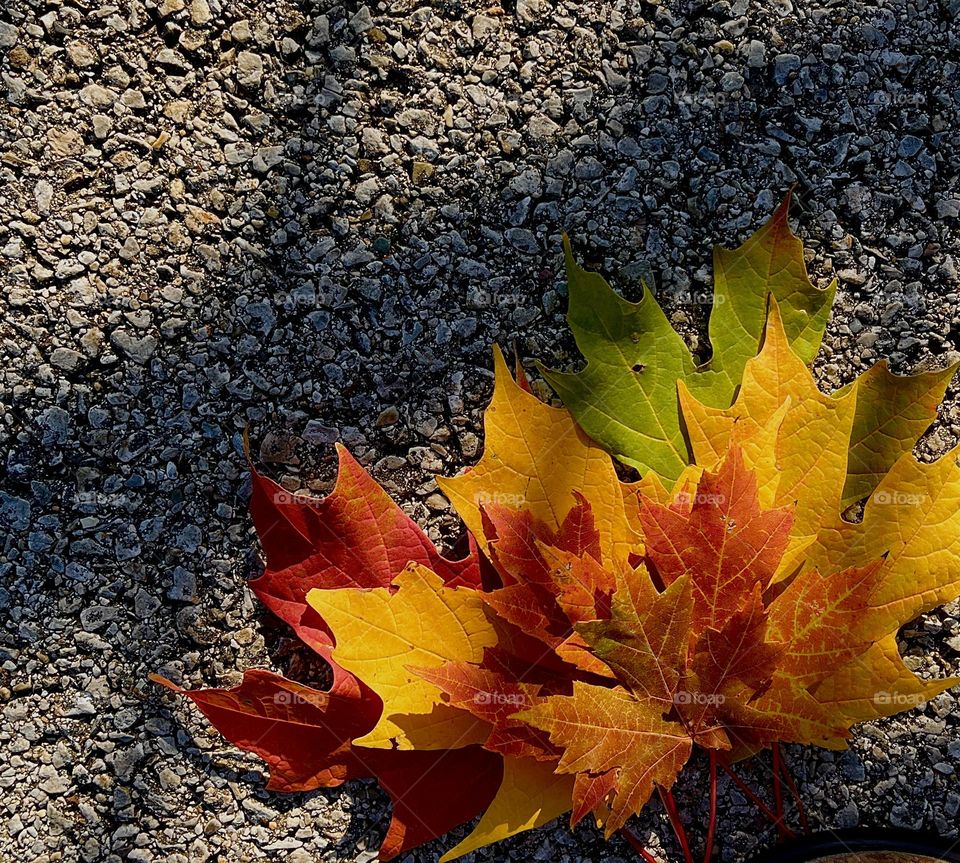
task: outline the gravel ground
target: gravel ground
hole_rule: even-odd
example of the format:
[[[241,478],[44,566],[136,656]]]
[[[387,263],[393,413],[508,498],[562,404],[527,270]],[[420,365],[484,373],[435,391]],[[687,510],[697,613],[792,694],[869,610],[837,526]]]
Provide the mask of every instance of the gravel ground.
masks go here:
[[[839,385],[882,356],[902,372],[943,364],[960,345],[958,312],[960,65],[959,0],[896,2],[561,2],[332,4],[290,0],[6,0],[0,10],[0,336],[2,355],[0,626],[0,856],[3,861],[370,861],[386,824],[386,799],[369,784],[293,797],[267,794],[259,763],[225,745],[195,711],[145,681],[157,669],[189,685],[232,684],[243,668],[264,664],[297,672],[297,657],[283,631],[256,608],[243,584],[259,565],[239,434],[248,423],[266,469],[289,487],[329,488],[335,440],[343,440],[436,539],[449,543],[459,530],[432,477],[475,461],[491,379],[489,345],[496,342],[561,365],[576,361],[564,323],[559,230],[569,231],[579,254],[633,298],[646,276],[692,345],[702,349],[712,242],[740,242],[796,182],[799,222],[818,281],[837,273],[842,285],[818,370],[826,387]],[[907,715],[861,728],[849,754],[790,750],[815,824],[907,824],[958,835],[960,736],[956,696],[948,693]],[[560,825],[475,853],[473,860],[627,861],[627,846]],[[904,632],[908,663],[927,676],[960,672],[960,607],[928,614]],[[721,784],[722,858],[734,861],[775,839],[743,797]],[[954,387],[922,449],[932,457],[958,439],[960,413]],[[695,771],[679,789],[694,824],[702,824],[703,785]],[[665,834],[655,805],[637,829]],[[406,858],[435,861],[439,843]]]

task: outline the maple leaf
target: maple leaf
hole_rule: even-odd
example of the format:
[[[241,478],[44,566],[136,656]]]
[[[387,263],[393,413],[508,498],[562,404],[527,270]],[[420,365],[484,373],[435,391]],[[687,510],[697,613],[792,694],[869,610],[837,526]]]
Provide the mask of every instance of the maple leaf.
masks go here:
[[[881,360],[858,377],[855,383],[835,393],[838,397],[855,386],[857,390],[857,408],[849,443],[849,458],[841,505],[845,507],[868,496],[905,453],[909,453],[936,417],[937,409],[960,364],[955,363],[941,370],[903,376],[892,374],[885,360]]]
[[[499,617],[553,648],[558,659],[587,672],[603,676],[608,673],[606,666],[589,652],[574,627],[577,622],[594,619],[609,606],[609,598],[614,589],[614,576],[600,563],[603,553],[591,506],[581,494],[574,492],[576,503],[555,531],[529,513],[495,505],[483,509],[488,552],[507,585],[484,594],[483,599]]]
[[[768,295],[772,294],[782,305],[789,339],[806,363],[812,361],[818,350],[833,301],[836,283],[821,291],[811,284],[805,269],[802,244],[790,230],[787,219],[790,201],[789,194],[771,220],[736,250],[714,249],[715,288],[709,332],[713,353],[711,360],[700,368],[647,289],[641,302],[634,304],[619,297],[600,275],[582,270],[573,259],[568,241],[565,245],[569,300],[568,321],[587,366],[576,374],[540,369],[585,431],[620,460],[644,472],[651,470],[673,481],[689,461],[676,401],[677,381],[685,381],[692,392],[711,405],[726,408],[740,382],[745,362],[755,355],[763,334]]]
[[[775,579],[789,579],[799,568],[812,567],[824,572],[864,568],[885,556],[870,603],[883,620],[881,642],[918,614],[956,597],[960,590],[959,544],[960,472],[957,449],[931,464],[920,463],[909,450],[934,413],[927,405],[953,375],[955,368],[910,378],[868,372],[831,397],[820,393],[809,370],[787,344],[776,303],[772,301],[762,349],[746,366],[739,397],[729,409],[709,408],[680,388],[682,411],[696,460],[708,468],[715,466],[732,441],[751,442],[755,456],[750,460],[767,492],[767,504],[794,506],[794,522],[787,551]],[[875,641],[851,659],[855,672],[842,665],[832,672],[859,696],[848,699],[828,677],[815,693],[838,706],[837,711],[865,720],[896,712],[891,703],[870,693],[895,692],[904,694],[903,704],[914,703],[919,692],[934,692],[935,687],[918,687],[915,678],[889,650],[881,652]],[[864,481],[865,474],[849,474],[847,466],[857,450],[880,453],[878,465],[899,454],[868,497],[860,522],[849,522],[842,516],[852,475],[855,485]],[[773,458],[756,458],[758,440],[768,438],[774,428]],[[861,420],[862,409],[870,415],[881,391],[890,403],[880,411],[883,419]],[[851,688],[852,675],[858,675],[859,684]],[[873,474],[862,488],[874,485]]]
[[[785,339],[801,366],[814,361],[837,289],[835,281],[822,291],[814,287],[806,274],[802,244],[790,229],[787,219],[791,195],[787,196],[770,221],[735,251],[714,247],[715,288],[709,326],[712,358],[698,367],[680,337],[676,334],[648,290],[636,305],[619,297],[600,275],[583,270],[574,261],[568,240],[565,244],[569,297],[568,321],[587,366],[576,374],[539,368],[584,430],[615,457],[645,473],[651,471],[670,481],[677,478],[691,459],[676,402],[677,385],[709,407],[726,409],[741,383],[745,369],[763,340],[768,298],[779,306]],[[936,409],[960,363],[939,371],[907,376],[894,375],[883,360],[861,375],[857,382],[832,394],[839,400],[855,387],[858,396],[849,406],[852,414],[846,479],[840,494],[844,507],[867,496],[901,455],[909,451],[936,416]]]
[[[602,556],[604,562],[625,554],[636,545],[637,537],[625,512],[622,485],[607,454],[581,431],[567,411],[544,404],[512,378],[500,350],[494,348],[495,381],[493,397],[484,417],[485,444],[482,458],[476,466],[460,476],[449,478],[438,477],[437,481],[484,552],[488,551],[482,513],[483,507],[496,504],[525,510],[552,529],[558,529],[566,515],[576,505],[575,490],[591,501],[595,519],[604,525]]]
[[[576,628],[595,653],[630,691],[640,698],[669,705],[677,688],[687,650],[693,606],[689,577],[683,574],[661,593],[657,591],[643,565],[633,571],[618,573],[618,588],[613,598],[610,616],[606,619],[580,623]]]
[[[337,445],[338,473],[334,490],[324,498],[289,492],[250,465],[252,483],[250,509],[267,562],[263,573],[249,584],[262,603],[292,628],[299,638],[329,661],[333,643],[327,626],[305,600],[309,590],[348,587],[388,587],[397,573],[410,561],[425,565],[452,585],[478,586],[480,582],[480,564],[475,552],[459,562],[444,558],[422,530],[401,509],[342,446]],[[357,690],[357,684],[332,661],[335,684]]]
[[[662,705],[655,701],[640,699],[619,690],[576,682],[572,696],[554,696],[518,714],[519,718],[549,733],[552,742],[562,747],[564,752],[557,767],[560,773],[593,774],[617,771],[616,788],[605,830],[608,837],[622,827],[630,816],[639,811],[648,800],[656,785],[670,787],[691,754],[692,740],[680,723],[663,719]]]
[[[581,493],[574,492],[575,505],[570,509],[556,530],[537,518],[528,510],[519,510],[497,504],[483,506],[485,536],[490,557],[506,586],[522,582],[535,584],[569,594],[569,600],[589,606],[595,601],[594,590],[606,586],[612,588],[612,581],[599,571],[591,585],[581,585],[581,592],[569,584],[565,591],[556,583],[551,562],[546,559],[550,547],[559,552],[568,552],[578,559],[590,558],[598,562],[602,559],[600,539],[591,505]]]
[[[691,575],[694,605],[690,628],[695,637],[707,628],[722,625],[737,610],[756,584],[766,585],[774,574],[786,547],[793,519],[792,510],[786,507],[765,511],[759,510],[755,476],[745,469],[740,451],[734,448],[716,475],[705,473],[693,495],[681,495],[678,503],[668,507],[644,501],[640,509],[646,547],[646,558],[664,584],[668,586],[683,575]]]
[[[817,702],[844,719],[846,724],[898,714],[931,700],[944,691],[960,683],[960,679],[921,680],[906,668],[901,657],[895,633],[891,633],[859,655],[832,672],[823,682],[814,688],[813,694]]]
[[[788,675],[776,673],[766,688],[758,695],[750,688],[745,686],[739,691],[731,690],[715,708],[714,716],[731,742],[731,759],[747,757],[776,742],[791,742],[837,750],[846,748],[851,724],[846,716],[837,713]]]
[[[221,734],[237,747],[258,754],[270,767],[269,790],[287,792],[311,791],[319,787],[335,787],[350,779],[376,777],[393,802],[392,817],[380,849],[381,860],[390,860],[468,821],[490,804],[502,782],[503,762],[496,754],[475,746],[460,749],[425,752],[387,752],[354,747],[351,739],[376,725],[381,706],[376,696],[357,705],[355,696],[316,690],[259,668],[245,672],[242,683],[233,689],[184,690],[157,674],[150,678],[194,702]],[[472,777],[468,785],[461,781],[462,774]]]
[[[784,741],[843,749],[856,722],[900,712],[958,682],[918,680],[901,662],[895,634],[912,616],[960,595],[960,447],[932,464],[918,461],[910,450],[932,419],[954,369],[903,378],[879,364],[833,395],[820,392],[810,371],[833,295],[809,285],[799,243],[786,226],[786,202],[772,221],[738,251],[716,253],[717,303],[711,322],[712,361],[698,369],[650,296],[635,306],[617,298],[599,277],[576,268],[567,245],[572,327],[589,364],[578,376],[550,376],[585,429],[624,460],[646,469],[637,482],[622,482],[607,453],[580,428],[569,411],[543,404],[533,395],[518,360],[516,382],[498,349],[494,351],[495,384],[481,462],[461,476],[438,480],[470,530],[470,555],[449,561],[343,449],[335,491],[322,500],[296,498],[253,470],[251,509],[268,561],[253,589],[333,671],[329,690],[319,690],[266,671],[249,671],[235,688],[185,692],[163,678],[154,679],[190,699],[227,738],[269,764],[271,790],[305,790],[375,776],[395,803],[380,857],[387,860],[483,812],[470,834],[441,858],[444,862],[569,813],[572,825],[591,814],[610,836],[660,789],[664,798],[696,746],[729,763]],[[847,520],[848,505],[866,498],[860,521]]]
[[[561,640],[569,636],[571,622],[596,619],[599,609],[606,605],[614,588],[614,577],[600,562],[603,556],[591,504],[578,492],[574,492],[576,504],[567,514],[556,531],[526,510],[516,510],[494,504],[483,508],[488,552],[505,586],[486,595],[485,600],[498,609],[501,615],[550,642],[551,638]]]
[[[767,613],[764,607],[759,584],[757,583],[743,607],[730,616],[719,629],[707,628],[694,645],[687,671],[679,688],[683,697],[675,698],[677,711],[696,743],[708,749],[730,750],[739,739],[730,727],[730,715],[722,710],[729,697],[743,703],[749,701],[756,692],[764,688],[777,672],[777,663],[784,651],[783,645],[769,642],[767,638]]]
[[[381,710],[379,699],[318,690],[287,679],[268,670],[255,669],[244,672],[242,684],[232,689],[183,690],[159,675],[152,675],[151,679],[191,699],[224,736],[239,747],[259,755],[272,768],[267,789],[285,791],[308,791],[320,787],[335,787],[348,779],[368,775],[354,754],[351,741],[354,736],[375,725]]]
[[[321,590],[315,589],[308,594],[307,601],[331,627],[336,643],[333,660],[369,685],[383,701],[383,712],[376,726],[354,742],[372,748],[426,749],[452,749],[484,741],[489,730],[485,723],[442,702],[439,689],[412,671],[413,667],[435,667],[451,661],[480,662],[484,648],[496,644],[496,633],[484,614],[484,604],[478,591],[466,587],[448,588],[438,576],[420,564],[409,564],[394,580],[395,591],[389,588]]]
[[[337,447],[339,469],[335,489],[323,499],[289,492],[251,467],[251,513],[267,559],[264,573],[250,586],[269,609],[289,625],[301,640],[324,658],[333,671],[330,691],[317,690],[262,670],[247,671],[241,684],[233,689],[183,690],[158,675],[154,680],[191,699],[229,741],[262,757],[271,768],[268,788],[284,791],[302,791],[337,785],[348,779],[375,776],[394,802],[392,821],[381,848],[381,859],[389,859],[442,834],[480,813],[492,799],[502,779],[502,758],[477,746],[431,752],[379,752],[354,746],[354,740],[376,728],[382,712],[382,700],[369,686],[332,660],[333,639],[327,622],[306,602],[309,591],[356,587],[391,587],[395,577],[411,561],[428,567],[450,585],[468,586],[480,584],[480,561],[475,552],[461,561],[444,559],[423,532],[342,447]],[[477,781],[466,786],[452,778],[461,770],[475,775]]]

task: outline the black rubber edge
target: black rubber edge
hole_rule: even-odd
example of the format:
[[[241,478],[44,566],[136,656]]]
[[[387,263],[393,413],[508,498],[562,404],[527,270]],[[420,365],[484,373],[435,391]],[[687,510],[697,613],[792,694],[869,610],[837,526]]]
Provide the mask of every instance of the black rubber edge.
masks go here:
[[[960,863],[960,840],[946,839],[931,833],[889,828],[846,828],[839,830],[815,834],[779,844],[752,858],[752,863],[809,863],[828,856],[847,853],[886,852],[896,852],[920,855],[950,863]]]

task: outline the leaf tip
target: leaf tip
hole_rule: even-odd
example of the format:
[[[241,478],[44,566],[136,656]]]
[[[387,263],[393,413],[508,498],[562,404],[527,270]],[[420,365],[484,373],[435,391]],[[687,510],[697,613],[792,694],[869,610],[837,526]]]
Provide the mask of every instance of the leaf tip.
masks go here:
[[[251,470],[255,471],[252,460],[250,444],[249,423],[245,423],[242,433],[242,443],[243,453]]]
[[[181,694],[185,691],[167,678],[159,674],[151,672],[147,676],[150,681],[162,686],[171,691],[177,694]]]
[[[796,184],[792,184],[785,194],[783,199],[775,211],[771,219],[771,224],[779,226],[783,226],[787,225],[787,221],[793,197]]]

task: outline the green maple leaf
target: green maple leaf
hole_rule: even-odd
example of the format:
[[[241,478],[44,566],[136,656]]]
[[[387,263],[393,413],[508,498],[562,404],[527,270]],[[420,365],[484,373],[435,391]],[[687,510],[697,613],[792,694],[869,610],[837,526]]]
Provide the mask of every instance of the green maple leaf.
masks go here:
[[[621,461],[644,472],[651,470],[665,478],[674,480],[691,460],[681,426],[677,394],[678,379],[705,404],[725,409],[731,403],[747,360],[757,354],[764,328],[768,294],[776,297],[790,344],[803,361],[810,364],[818,351],[835,296],[836,282],[823,291],[811,284],[804,264],[802,244],[790,229],[787,221],[789,194],[768,222],[736,250],[714,249],[715,289],[709,332],[713,353],[710,360],[699,368],[687,347],[671,325],[648,289],[637,304],[621,298],[599,274],[586,271],[574,261],[568,240],[564,243],[569,289],[568,321],[587,366],[576,374],[540,369],[584,430]]]

